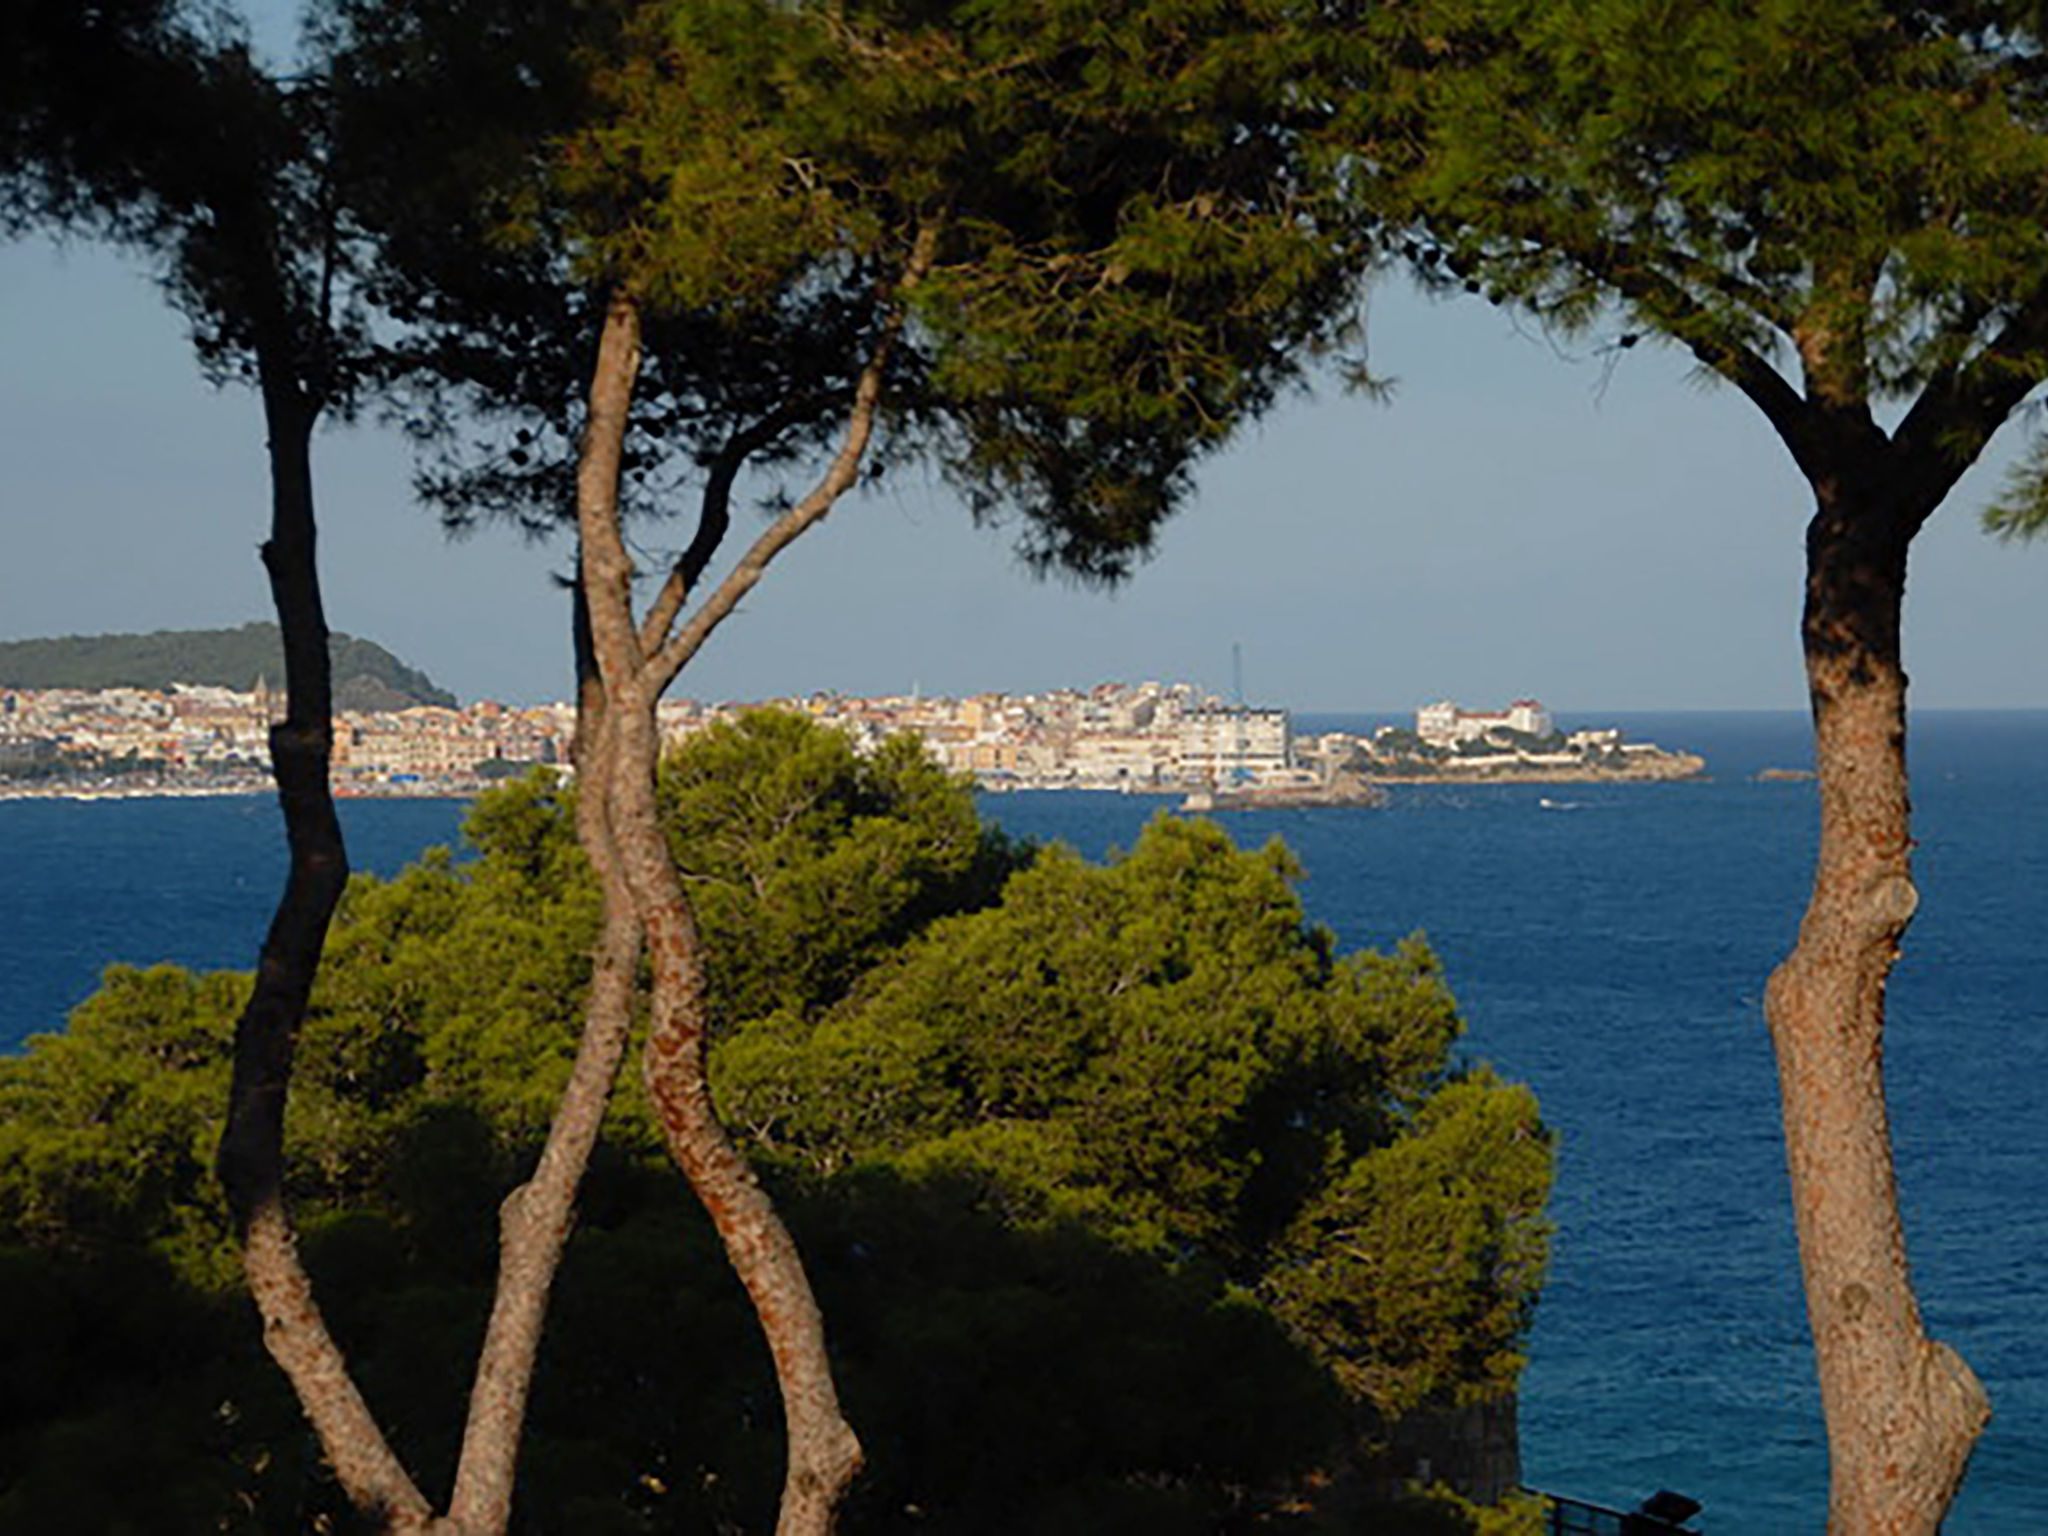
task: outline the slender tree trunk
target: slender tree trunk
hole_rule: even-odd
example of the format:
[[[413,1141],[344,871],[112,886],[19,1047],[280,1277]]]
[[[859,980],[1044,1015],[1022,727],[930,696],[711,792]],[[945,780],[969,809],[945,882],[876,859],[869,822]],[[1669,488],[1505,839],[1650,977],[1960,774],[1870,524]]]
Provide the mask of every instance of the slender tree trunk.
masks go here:
[[[317,565],[309,443],[319,410],[292,378],[273,347],[259,355],[272,484],[272,533],[261,549],[286,650],[286,718],[270,729],[270,748],[291,855],[287,883],[262,947],[253,992],[237,1024],[228,1112],[217,1167],[243,1243],[246,1276],[263,1324],[265,1345],[288,1376],[347,1495],[356,1506],[398,1531],[423,1526],[430,1509],[368,1412],[314,1299],[283,1195],[283,1126],[293,1058],[331,917],[348,880],[347,857],[328,779],[332,743],[330,662]]]
[[[1904,1536],[1937,1531],[1990,1409],[1983,1389],[1959,1355],[1927,1337],[1910,1281],[1897,1199],[1882,1074],[1886,983],[1918,900],[1911,873],[1900,626],[1909,542],[1924,515],[1896,507],[1874,483],[1823,478],[1810,530],[1803,644],[1813,712],[1822,823],[1815,883],[1795,948],[1770,979],[1765,1006],[1777,1054],[1792,1195],[1830,1448],[1830,1531],[1837,1536]]]
[[[579,834],[592,856],[607,901],[578,1054],[534,1174],[502,1204],[499,1279],[474,1382],[450,1510],[439,1520],[384,1438],[320,1314],[282,1195],[284,1109],[293,1056],[329,923],[349,873],[328,777],[331,754],[331,677],[316,557],[309,439],[318,414],[294,387],[265,380],[274,496],[273,535],[264,548],[287,654],[287,717],[270,735],[293,862],[287,887],[263,950],[256,990],[238,1026],[234,1077],[219,1169],[244,1236],[245,1264],[269,1348],[292,1383],[348,1498],[383,1529],[491,1536],[507,1529],[530,1388],[551,1290],[573,1222],[574,1203],[627,1047],[642,929],[611,843],[608,785],[613,747],[600,687],[587,669],[579,693],[578,766],[591,789],[578,803]],[[589,661],[586,628],[579,616],[579,661]]]
[[[499,1268],[494,1303],[478,1362],[447,1526],[468,1536],[497,1536],[509,1523],[515,1476],[533,1375],[554,1280],[572,1229],[577,1193],[598,1138],[630,1036],[641,929],[611,848],[607,784],[611,758],[601,690],[579,689],[576,764],[581,792],[576,806],[579,841],[588,850],[603,893],[603,924],[596,948],[579,1050],[534,1171],[501,1205]]]
[[[701,942],[659,824],[654,791],[659,742],[655,706],[673,669],[645,653],[631,609],[631,565],[619,525],[617,492],[624,433],[638,366],[639,312],[629,296],[620,295],[607,313],[579,472],[578,507],[583,579],[595,655],[604,681],[610,751],[608,849],[591,852],[625,875],[653,964],[653,1025],[646,1060],[647,1081],[671,1151],[706,1209],[752,1302],[775,1364],[785,1414],[787,1463],[777,1529],[781,1536],[824,1536],[832,1530],[839,1500],[861,1465],[860,1444],[839,1409],[820,1313],[792,1237],[713,1112],[705,1075],[704,976]]]
[[[657,742],[651,703],[620,724],[624,747],[616,776],[615,824],[623,864],[645,923],[653,971],[653,1016],[644,1073],[668,1146],[716,1226],[732,1263],[749,1294],[772,1353],[783,1403],[787,1441],[786,1474],[777,1526],[778,1536],[822,1536],[833,1529],[838,1503],[863,1462],[859,1442],[841,1413],[826,1344],[824,1323],[795,1244],[759,1182],[715,1115],[707,1077],[706,982],[699,935],[659,827],[652,774]]]

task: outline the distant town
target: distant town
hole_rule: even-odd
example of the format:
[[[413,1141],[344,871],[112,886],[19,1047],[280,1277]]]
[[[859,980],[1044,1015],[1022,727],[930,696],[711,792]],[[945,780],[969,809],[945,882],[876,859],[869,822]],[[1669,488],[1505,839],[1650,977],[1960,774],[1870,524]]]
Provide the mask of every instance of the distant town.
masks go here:
[[[1233,804],[1374,803],[1385,783],[1453,781],[1549,782],[1683,778],[1703,770],[1698,756],[1625,740],[1615,729],[1560,731],[1540,703],[1524,698],[1497,712],[1470,712],[1446,700],[1417,710],[1413,726],[1389,726],[1372,733],[1296,734],[1288,710],[1227,702],[1185,683],[1144,682],[1024,695],[853,698],[831,693],[746,704],[676,700],[660,705],[660,727],[672,742],[752,708],[783,707],[846,731],[863,750],[898,732],[916,735],[938,761],[990,790],[1072,789],[1186,796],[1193,808],[1227,808]],[[243,793],[269,788],[266,729],[282,712],[281,698],[260,681],[249,693],[221,687],[0,689],[0,797]],[[560,703],[524,708],[480,701],[461,708],[431,705],[337,714],[332,779],[342,795],[464,795],[540,764],[567,772],[574,707]]]

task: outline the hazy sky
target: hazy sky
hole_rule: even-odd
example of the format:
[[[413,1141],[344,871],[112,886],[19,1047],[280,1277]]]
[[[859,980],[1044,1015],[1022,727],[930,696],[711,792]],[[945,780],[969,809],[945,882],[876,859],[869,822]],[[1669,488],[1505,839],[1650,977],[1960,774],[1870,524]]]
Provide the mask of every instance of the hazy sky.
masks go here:
[[[1441,696],[1481,707],[1532,694],[1568,717],[1631,709],[1800,707],[1804,696],[1796,638],[1805,489],[1759,416],[1733,391],[1699,385],[1681,356],[1652,346],[1603,353],[1597,338],[1562,348],[1476,300],[1437,303],[1389,285],[1371,308],[1372,363],[1399,383],[1391,404],[1371,404],[1331,387],[1286,404],[1202,474],[1200,494],[1126,590],[1109,595],[1038,582],[1017,566],[1004,530],[977,530],[944,488],[915,477],[852,498],[792,548],[676,686],[681,695],[739,699],[831,689],[850,693],[1020,691],[1119,679],[1184,679],[1228,690],[1233,642],[1242,644],[1247,697],[1307,710],[1404,710]],[[212,391],[199,380],[181,325],[141,269],[97,249],[29,243],[0,248],[0,638],[226,625],[270,615],[257,551],[267,516],[260,410],[247,390]],[[566,605],[549,576],[566,565],[566,545],[531,547],[498,530],[450,545],[409,494],[410,449],[390,430],[371,424],[324,431],[315,448],[330,623],[384,643],[461,695],[522,701],[567,696]],[[1934,706],[2048,706],[2048,549],[1999,546],[1975,522],[2020,431],[2011,426],[1917,542],[1906,623],[1914,702]]]

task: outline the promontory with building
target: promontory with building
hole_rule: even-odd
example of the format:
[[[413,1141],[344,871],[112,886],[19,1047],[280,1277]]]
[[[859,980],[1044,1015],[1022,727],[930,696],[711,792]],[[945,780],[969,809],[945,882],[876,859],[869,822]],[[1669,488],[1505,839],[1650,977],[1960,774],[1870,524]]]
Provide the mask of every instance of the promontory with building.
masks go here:
[[[1705,770],[1704,760],[1695,754],[1627,741],[1616,727],[1561,731],[1538,700],[1519,699],[1500,712],[1472,712],[1446,700],[1418,709],[1413,730],[1389,726],[1378,731],[1360,748],[1367,756],[1366,772],[1379,782],[1580,782],[1610,780],[1669,780],[1696,776]]]

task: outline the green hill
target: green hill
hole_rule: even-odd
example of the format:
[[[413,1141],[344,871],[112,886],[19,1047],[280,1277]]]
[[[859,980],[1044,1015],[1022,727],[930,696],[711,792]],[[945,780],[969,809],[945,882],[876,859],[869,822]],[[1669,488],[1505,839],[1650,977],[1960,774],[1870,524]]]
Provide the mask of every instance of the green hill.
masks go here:
[[[99,689],[117,687],[166,689],[177,683],[220,686],[250,692],[259,678],[281,688],[284,676],[283,650],[276,625],[253,622],[235,629],[70,637],[0,642],[0,687]],[[455,707],[456,697],[373,642],[334,632],[329,640],[337,708],[367,711],[395,710],[426,704]]]

